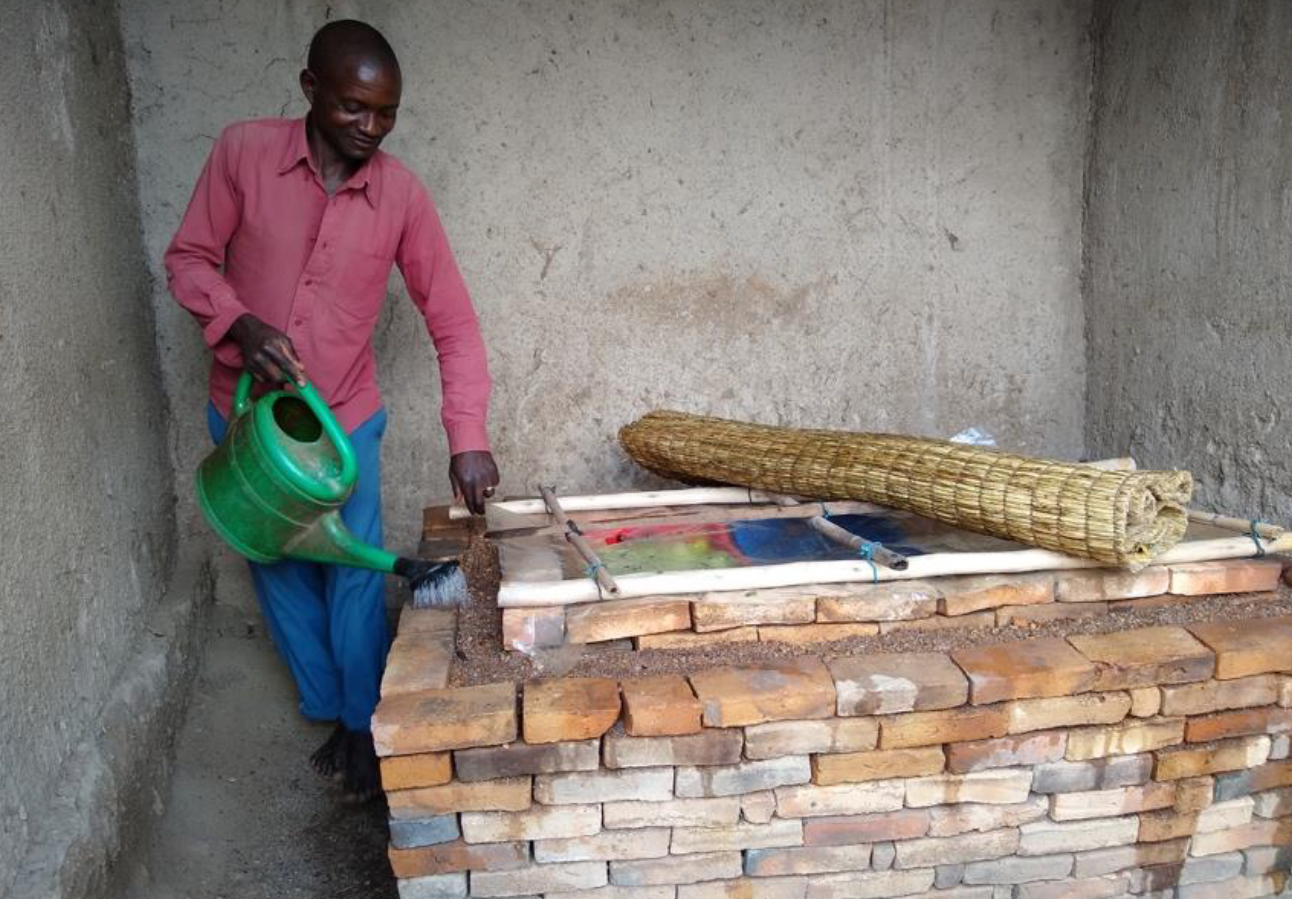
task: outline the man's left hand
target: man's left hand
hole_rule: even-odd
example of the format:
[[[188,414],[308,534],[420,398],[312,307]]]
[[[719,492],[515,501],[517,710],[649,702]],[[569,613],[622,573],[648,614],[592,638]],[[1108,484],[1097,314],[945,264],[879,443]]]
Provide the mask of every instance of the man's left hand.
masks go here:
[[[449,477],[456,496],[462,499],[473,514],[480,515],[484,513],[485,499],[491,496],[500,479],[499,473],[491,453],[487,451],[465,451],[451,456]]]

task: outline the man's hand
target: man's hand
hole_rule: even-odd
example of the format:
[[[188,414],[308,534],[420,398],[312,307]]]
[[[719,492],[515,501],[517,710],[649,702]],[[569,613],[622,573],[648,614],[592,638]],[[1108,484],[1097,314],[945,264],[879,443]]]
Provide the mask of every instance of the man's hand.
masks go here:
[[[464,501],[468,508],[473,514],[480,515],[484,513],[484,502],[487,497],[492,496],[493,490],[499,482],[499,473],[490,451],[466,451],[452,455],[449,470],[449,477],[456,496]]]
[[[257,380],[276,384],[291,381],[299,385],[305,384],[304,368],[289,337],[248,313],[239,317],[229,329],[228,335],[237,342],[241,350],[245,366]]]

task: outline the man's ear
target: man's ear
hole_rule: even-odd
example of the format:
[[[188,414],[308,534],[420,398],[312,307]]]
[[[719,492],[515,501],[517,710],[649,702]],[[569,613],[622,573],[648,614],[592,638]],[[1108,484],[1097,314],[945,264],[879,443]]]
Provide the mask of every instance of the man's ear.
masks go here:
[[[315,75],[308,68],[302,70],[299,77],[299,81],[301,89],[310,106],[314,106],[315,95],[318,85],[318,81]]]

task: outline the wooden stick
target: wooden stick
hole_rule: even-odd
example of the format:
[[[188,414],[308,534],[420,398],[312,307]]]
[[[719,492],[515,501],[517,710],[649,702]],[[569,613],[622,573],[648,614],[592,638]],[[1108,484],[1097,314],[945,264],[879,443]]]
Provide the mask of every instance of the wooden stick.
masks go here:
[[[1254,524],[1256,535],[1266,539],[1276,539],[1286,533],[1284,528],[1263,522],[1256,522],[1199,510],[1189,509],[1188,513],[1188,521],[1211,524],[1224,529],[1231,530],[1250,535]]]
[[[863,549],[870,548],[871,556],[877,562],[895,570],[904,570],[908,564],[905,557],[875,542],[864,539],[831,522],[823,515],[813,515],[807,519],[808,525],[828,539],[860,553]],[[797,500],[790,496],[774,495],[774,502],[779,506],[785,508],[795,508],[803,505]],[[825,509],[825,503],[821,502],[822,508]]]
[[[561,503],[566,512],[600,511],[668,506],[705,505],[747,505],[772,504],[780,494],[739,487],[701,487],[618,493],[574,495],[562,497]],[[522,499],[486,503],[490,507],[517,514],[542,514],[547,511],[542,499]],[[1123,470],[1134,470],[1134,459],[1109,459],[1084,463],[1090,466]],[[472,516],[465,506],[455,505],[449,511],[450,520],[468,520]],[[813,502],[814,498],[806,497],[802,501]]]
[[[561,503],[566,512],[583,511],[598,511],[666,506],[717,504],[740,505],[771,503],[771,495],[759,490],[751,490],[741,487],[703,487],[653,491],[563,496]],[[547,511],[542,499],[523,499],[497,502],[489,504],[505,511],[520,514],[543,513]],[[454,506],[450,513],[450,519],[468,518],[471,513],[463,506]]]
[[[572,545],[587,564],[598,586],[598,593],[594,599],[600,599],[604,593],[615,596],[620,595],[620,590],[616,582],[611,576],[598,556],[566,514],[552,488],[540,486],[539,491],[547,510],[565,529],[565,539]]]
[[[908,569],[900,571],[859,561],[816,561],[752,567],[627,575],[616,579],[622,597],[638,597],[821,584],[903,580],[967,574],[1002,574],[1051,570],[1066,570],[1107,567],[1098,562],[1039,549],[981,553],[939,553],[910,557]],[[598,600],[595,586],[583,579],[541,582],[505,582],[500,585],[498,603],[500,607],[559,606]],[[1181,543],[1156,558],[1152,564],[1161,565],[1250,557],[1258,554],[1253,540],[1247,536]],[[1292,534],[1261,542],[1265,553],[1292,553]]]

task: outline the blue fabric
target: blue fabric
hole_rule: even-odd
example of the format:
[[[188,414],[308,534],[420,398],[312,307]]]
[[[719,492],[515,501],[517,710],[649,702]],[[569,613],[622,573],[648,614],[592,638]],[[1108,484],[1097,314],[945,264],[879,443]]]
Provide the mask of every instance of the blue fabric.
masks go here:
[[[389,645],[384,602],[384,574],[346,566],[284,561],[268,565],[249,563],[256,592],[271,637],[295,679],[300,698],[300,712],[311,719],[331,721],[339,719],[349,730],[367,730],[379,697],[380,682]],[[380,500],[380,442],[386,426],[386,413],[381,409],[350,434],[358,461],[359,481],[340,513],[346,526],[363,541],[382,546],[383,534]],[[208,404],[207,417],[212,440],[221,443],[228,425],[213,404]]]

